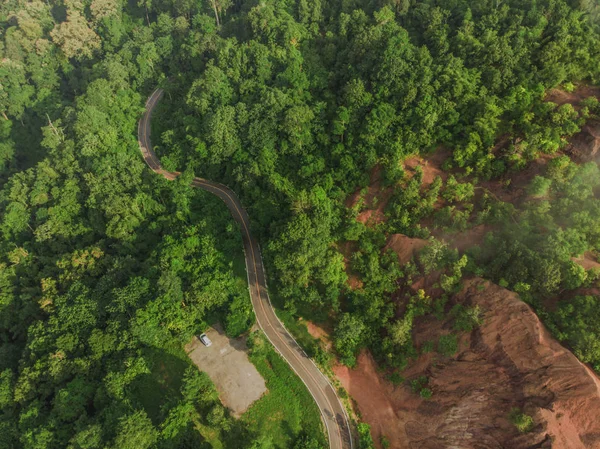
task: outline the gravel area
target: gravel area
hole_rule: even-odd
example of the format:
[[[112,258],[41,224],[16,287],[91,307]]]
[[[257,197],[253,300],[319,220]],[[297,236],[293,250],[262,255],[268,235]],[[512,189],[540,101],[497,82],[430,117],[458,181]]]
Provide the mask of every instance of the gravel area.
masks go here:
[[[215,327],[206,332],[207,336],[212,340],[212,345],[208,347],[204,346],[196,336],[185,348],[188,355],[200,370],[206,372],[215,384],[223,405],[229,408],[235,417],[240,417],[250,406],[254,402],[260,398],[267,390],[264,380],[253,364],[248,360],[246,338],[230,339],[221,328]]]

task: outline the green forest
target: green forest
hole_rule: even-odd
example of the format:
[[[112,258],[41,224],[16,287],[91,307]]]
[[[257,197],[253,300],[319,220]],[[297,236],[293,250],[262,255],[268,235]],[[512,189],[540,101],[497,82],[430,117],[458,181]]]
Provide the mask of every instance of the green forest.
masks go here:
[[[546,99],[550,88],[573,94],[600,84],[600,8],[590,0],[3,0],[0,11],[0,449],[209,448],[244,449],[319,449],[327,446],[315,404],[299,380],[259,334],[250,335],[250,357],[265,379],[270,392],[238,420],[221,406],[213,382],[189,361],[182,346],[217,321],[232,338],[247,333],[255,321],[246,284],[240,231],[222,202],[209,194],[190,187],[191,178],[199,176],[228,185],[242,200],[264,252],[271,297],[284,316],[327,322],[333,330],[335,358],[352,367],[360,350],[368,347],[391,379],[402,379],[402,369],[423,350],[434,350],[447,357],[456,352],[457,336],[479,326],[479,311],[452,304],[464,277],[481,276],[519,294],[576,356],[600,372],[600,273],[573,261],[585,254],[600,255],[600,171],[596,160],[580,163],[565,152],[570,139],[587,124],[600,120],[600,103],[594,94],[561,105]],[[146,98],[158,86],[166,91],[152,122],[152,138],[163,167],[183,174],[171,183],[150,172],[140,155],[136,132]],[[391,194],[382,223],[360,223],[356,218],[367,206],[363,200],[349,207],[346,198],[367,188],[375,170]],[[548,161],[544,170],[527,181],[525,198],[517,203],[502,200],[485,186],[520,174],[541,157]],[[410,335],[414,320],[430,315],[453,320],[453,332],[428,348],[416,348]],[[383,249],[392,233],[427,239],[430,243],[409,263],[401,266],[396,255]],[[409,157],[427,158],[442,151],[446,154],[442,169],[449,175],[425,185],[422,168],[411,177],[403,167]],[[489,230],[483,242],[459,253],[443,238],[483,225]],[[439,296],[409,290],[415,279],[437,272]],[[324,366],[332,356],[313,346],[307,351]],[[358,426],[363,448],[372,446],[368,430]],[[360,279],[360,288],[349,288],[349,273]]]

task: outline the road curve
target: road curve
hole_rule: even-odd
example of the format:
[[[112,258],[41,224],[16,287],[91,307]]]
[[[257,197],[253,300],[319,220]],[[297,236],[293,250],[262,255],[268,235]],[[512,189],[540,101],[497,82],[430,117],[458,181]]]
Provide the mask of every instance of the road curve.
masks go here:
[[[214,194],[224,202],[241,228],[250,296],[258,324],[271,343],[305,384],[318,406],[327,432],[330,449],[353,449],[353,445],[348,418],[345,410],[334,389],[327,378],[317,367],[288,332],[275,314],[268,295],[265,274],[259,245],[250,233],[249,218],[239,199],[233,191],[224,185],[200,178],[193,178],[192,185]],[[163,90],[159,88],[154,91],[146,102],[146,110],[138,125],[138,141],[144,160],[153,171],[169,180],[173,180],[181,173],[167,171],[162,168],[159,160],[153,151],[150,139],[151,129],[151,116],[154,108],[163,95]]]

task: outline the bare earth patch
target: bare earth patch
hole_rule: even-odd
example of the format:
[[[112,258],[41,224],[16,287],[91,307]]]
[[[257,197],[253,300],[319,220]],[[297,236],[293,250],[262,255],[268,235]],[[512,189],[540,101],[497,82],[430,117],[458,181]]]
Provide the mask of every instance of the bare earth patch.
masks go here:
[[[267,391],[264,380],[255,367],[248,359],[246,342],[246,338],[231,339],[227,337],[221,328],[217,327],[206,332],[207,336],[214,342],[210,347],[205,347],[196,336],[185,348],[187,354],[200,370],[206,372],[215,384],[218,391],[221,402],[232,411],[232,415],[239,418],[247,409]]]
[[[305,321],[306,326],[309,333],[312,337],[321,340],[324,344],[326,349],[331,351],[332,347],[332,343],[330,335],[331,335],[332,331],[331,329],[327,329],[310,321]]]
[[[578,258],[573,258],[572,260],[582,266],[585,270],[596,269],[600,269],[600,264],[597,259],[592,252],[588,252],[590,251],[584,253],[582,257]]]
[[[403,423],[409,418],[400,411],[398,406],[403,402],[402,396],[394,386],[383,379],[377,371],[377,365],[368,352],[364,351],[359,355],[356,369],[351,369],[345,366],[337,365],[333,368],[334,373],[351,397],[356,401],[363,420],[371,426],[371,432],[377,448],[381,448],[380,437],[384,434],[390,442],[390,449],[409,448]],[[404,406],[408,409],[418,406],[418,400],[404,402]]]
[[[576,108],[578,108],[579,104],[583,99],[594,96],[596,97],[600,96],[600,88],[593,86],[582,85],[580,86],[572,92],[567,92],[558,88],[550,89],[547,93],[544,99],[546,101],[552,102],[558,105],[571,104]]]
[[[429,186],[438,175],[445,181],[449,174],[441,169],[442,165],[447,158],[450,157],[451,153],[448,149],[439,148],[434,153],[429,155],[425,158],[421,156],[414,156],[407,158],[404,162],[404,169],[409,178],[413,176],[417,167],[421,167],[423,174],[423,186]]]
[[[327,331],[322,327],[310,321],[305,321],[307,328],[308,331],[312,337],[319,339],[329,340],[329,332]]]
[[[358,214],[357,221],[364,224],[370,224],[374,225],[385,221],[385,216],[384,211],[393,193],[393,187],[384,188],[382,184],[382,171],[381,167],[377,166],[371,171],[370,183],[363,196],[362,189],[358,189],[346,199],[345,205],[350,208],[355,206],[362,197],[364,209]]]
[[[393,234],[388,239],[386,243],[385,250],[390,249],[394,251],[398,255],[399,263],[402,265],[408,263],[417,252],[428,244],[427,240],[416,238],[411,238],[401,234]]]
[[[461,252],[463,252],[474,246],[480,246],[483,244],[486,234],[494,229],[492,226],[485,224],[480,224],[461,232],[451,235],[438,234],[434,230],[433,235],[442,240],[446,241],[451,247],[456,249]]]
[[[583,126],[582,130],[571,138],[568,146],[566,147],[565,152],[574,162],[580,163],[594,161],[594,160],[598,161],[598,153],[600,150],[600,122],[597,120],[590,120]]]

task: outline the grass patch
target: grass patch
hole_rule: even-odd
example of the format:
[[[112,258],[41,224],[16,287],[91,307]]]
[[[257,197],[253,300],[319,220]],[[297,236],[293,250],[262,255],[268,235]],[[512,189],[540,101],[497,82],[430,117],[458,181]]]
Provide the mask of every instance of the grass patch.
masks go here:
[[[320,349],[319,340],[313,337],[309,332],[305,323],[300,321],[288,311],[279,309],[276,309],[276,313],[288,331],[292,334],[294,338],[310,357],[313,357],[316,352]]]
[[[247,288],[247,276],[245,260],[244,253],[240,250],[241,251],[236,251],[232,259],[232,266],[233,272],[235,277],[241,279]]]
[[[202,436],[205,441],[210,445],[212,449],[223,449],[225,448],[220,438],[220,431],[212,427],[196,422],[196,429]]]
[[[437,349],[439,353],[445,356],[450,357],[454,355],[458,350],[458,339],[456,335],[452,334],[447,334],[449,335],[444,335],[440,337],[438,341],[438,345]]]
[[[269,440],[273,448],[284,449],[292,447],[297,439],[302,435],[308,436],[317,441],[325,448],[326,444],[318,407],[303,383],[267,341],[261,332],[256,332],[249,337],[249,345],[251,346],[250,359],[265,380],[269,392],[253,405],[240,419],[246,423],[246,427],[251,433]]]

